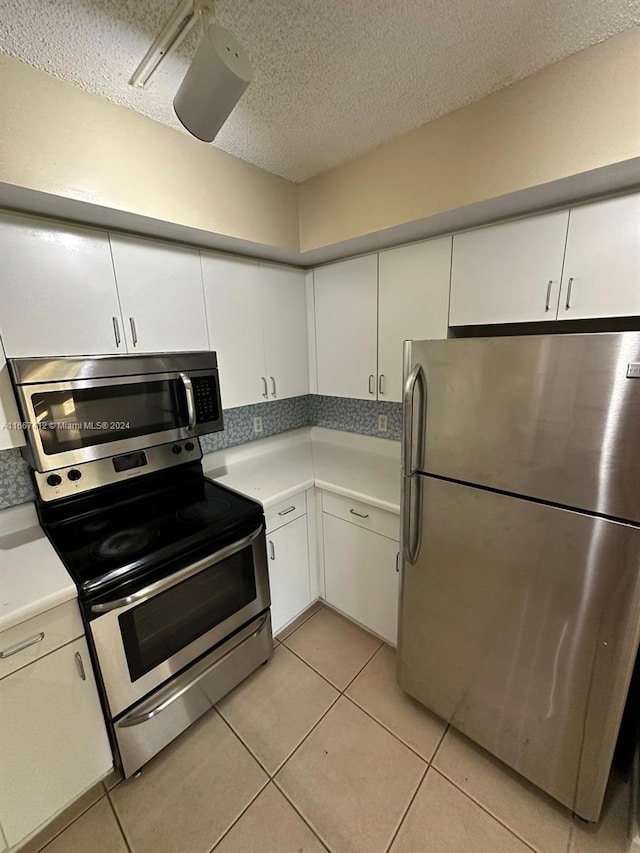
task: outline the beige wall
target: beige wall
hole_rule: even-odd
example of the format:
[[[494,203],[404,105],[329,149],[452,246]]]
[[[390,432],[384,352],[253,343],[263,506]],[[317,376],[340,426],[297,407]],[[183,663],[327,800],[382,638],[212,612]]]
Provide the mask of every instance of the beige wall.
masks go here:
[[[298,250],[297,186],[183,134],[0,54],[0,182],[100,205],[261,244]]]
[[[313,249],[492,198],[640,156],[640,29],[636,29],[585,50],[493,95],[410,132],[300,185],[299,199],[301,252]]]

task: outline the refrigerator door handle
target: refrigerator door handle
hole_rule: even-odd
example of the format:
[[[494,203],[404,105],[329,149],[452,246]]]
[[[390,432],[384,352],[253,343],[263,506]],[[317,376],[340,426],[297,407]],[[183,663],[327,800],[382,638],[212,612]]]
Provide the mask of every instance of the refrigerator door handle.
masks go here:
[[[403,477],[402,514],[401,548],[405,561],[410,565],[415,565],[419,556],[421,544],[422,500],[422,475],[418,474],[411,477]]]
[[[414,464],[413,455],[414,433],[413,429],[415,388],[419,385],[423,393],[420,401],[418,427],[418,457],[421,453],[424,436],[424,423],[426,411],[426,381],[424,371],[421,364],[415,364],[409,372],[405,382],[403,398],[403,430],[402,453],[402,469],[405,477],[410,477],[419,470],[418,464]]]

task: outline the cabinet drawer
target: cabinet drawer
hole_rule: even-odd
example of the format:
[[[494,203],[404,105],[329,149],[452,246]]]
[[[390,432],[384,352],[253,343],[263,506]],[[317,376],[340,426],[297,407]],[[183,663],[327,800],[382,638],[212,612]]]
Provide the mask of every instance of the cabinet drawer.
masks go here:
[[[399,517],[394,514],[361,502],[328,492],[323,492],[323,511],[327,513],[397,541],[399,540]]]
[[[288,523],[306,514],[306,496],[304,490],[283,501],[277,503],[265,511],[266,527],[267,532],[271,532]]]
[[[39,659],[63,645],[83,635],[84,629],[77,601],[73,599],[0,633],[0,679],[26,665]]]

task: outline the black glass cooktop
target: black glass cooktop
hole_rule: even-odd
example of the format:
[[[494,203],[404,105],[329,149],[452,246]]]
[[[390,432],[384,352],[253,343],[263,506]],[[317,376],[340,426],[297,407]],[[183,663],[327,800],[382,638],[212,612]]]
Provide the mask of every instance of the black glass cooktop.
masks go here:
[[[206,479],[199,463],[148,476],[123,485],[105,487],[100,492],[40,506],[41,521],[51,541],[77,584],[81,598],[89,599],[117,589],[124,595],[132,584],[164,574],[178,561],[183,563],[204,549],[213,552],[239,536],[242,529],[258,526],[264,517],[259,504]]]

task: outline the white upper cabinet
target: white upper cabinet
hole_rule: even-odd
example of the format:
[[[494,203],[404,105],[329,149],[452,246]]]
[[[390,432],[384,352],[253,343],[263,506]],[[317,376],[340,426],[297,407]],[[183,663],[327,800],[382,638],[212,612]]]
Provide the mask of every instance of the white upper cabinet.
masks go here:
[[[368,255],[319,268],[314,271],[318,394],[364,399],[376,399],[377,371],[377,255]]]
[[[556,320],[569,211],[561,211],[506,223],[453,236],[450,313],[450,326],[511,323],[550,320]]]
[[[110,239],[127,349],[129,353],[173,352],[205,350],[209,349],[199,250],[139,238],[112,234]]]
[[[223,408],[232,408],[267,400],[268,396],[264,348],[259,264],[254,261],[202,253],[202,264],[205,292],[206,313],[209,331],[210,348],[217,352]]]
[[[304,272],[295,268],[260,264],[260,275],[264,330],[264,342],[269,399],[293,397],[309,393],[305,283]]]
[[[378,351],[378,399],[400,402],[402,398],[403,340],[446,339],[448,330],[449,288],[452,238],[446,237],[382,252],[379,256]]]
[[[640,193],[583,206],[571,210],[558,319],[591,318],[636,315],[640,315]]]
[[[7,357],[23,357],[119,353],[125,349],[122,340],[118,348],[114,323],[120,322],[120,311],[107,234],[74,226],[5,214],[0,216],[0,331]]]
[[[21,429],[9,428],[9,425],[21,421],[9,371],[1,344],[0,347],[0,419],[2,426],[0,426],[0,450],[11,449],[26,445],[24,434]]]

